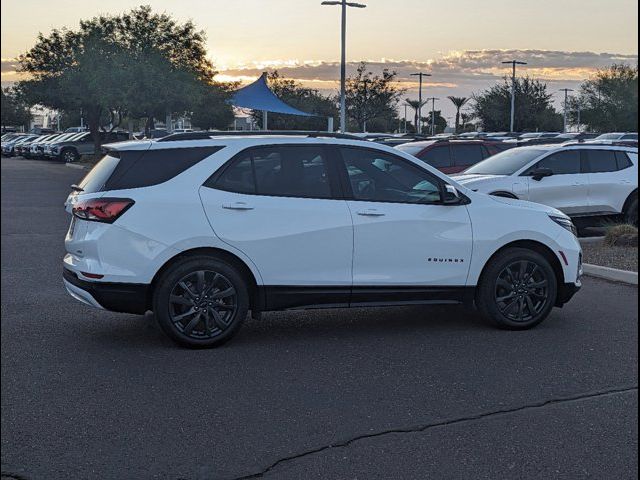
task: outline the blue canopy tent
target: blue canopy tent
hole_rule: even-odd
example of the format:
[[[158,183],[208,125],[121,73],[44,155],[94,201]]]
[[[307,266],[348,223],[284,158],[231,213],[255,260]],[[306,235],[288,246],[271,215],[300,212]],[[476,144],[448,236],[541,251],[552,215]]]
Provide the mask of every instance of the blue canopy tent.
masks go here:
[[[309,117],[318,116],[301,111],[288,105],[281,100],[272,92],[267,83],[267,73],[265,72],[255,82],[236,91],[230,102],[233,106],[255,110],[263,112],[263,126],[264,130],[268,130],[268,112]],[[331,128],[332,118],[328,121]]]

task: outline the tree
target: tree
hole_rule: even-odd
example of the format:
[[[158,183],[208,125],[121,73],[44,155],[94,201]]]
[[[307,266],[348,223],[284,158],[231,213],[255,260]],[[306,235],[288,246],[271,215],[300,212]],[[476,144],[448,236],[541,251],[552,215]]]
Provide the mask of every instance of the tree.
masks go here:
[[[367,130],[374,132],[395,130],[398,120],[396,107],[404,90],[398,88],[395,83],[397,72],[384,69],[381,75],[375,75],[367,69],[366,62],[361,62],[354,76],[347,79],[346,92],[346,101],[347,115],[351,121],[351,128],[355,128],[359,131]]]
[[[417,127],[419,123],[418,112],[421,108],[425,106],[427,102],[423,100],[422,104],[417,100],[412,100],[408,98],[404,101],[414,110],[414,120],[413,124],[415,127],[417,132]]]
[[[432,115],[435,119],[435,125],[434,134],[443,133],[447,126],[447,121],[442,115],[440,110],[436,110],[435,112],[429,112],[427,117],[422,118],[425,123],[425,130],[430,133],[431,131],[432,119]]]
[[[515,131],[538,131],[542,130],[557,131],[562,130],[562,115],[555,111],[552,104],[552,94],[548,93],[546,84],[530,77],[516,79],[515,91],[516,95],[515,126]],[[485,131],[504,131],[510,129],[511,94],[511,79],[505,77],[502,82],[478,94],[473,95],[474,104],[473,113],[479,120]]]
[[[456,109],[455,126],[455,132],[459,134],[461,129],[460,124],[460,118],[461,110],[471,99],[467,97],[462,97],[448,96],[447,98],[453,103]]]
[[[593,77],[582,84],[578,95],[569,101],[569,118],[571,122],[578,123],[578,111],[580,116],[579,124],[586,125],[589,130],[602,132],[613,131],[638,131],[638,67],[615,64],[608,68],[598,71]]]
[[[337,104],[333,98],[321,94],[318,90],[304,87],[299,83],[291,79],[283,78],[277,70],[267,74],[267,83],[276,96],[285,103],[301,111],[316,115],[311,117],[270,113],[268,119],[269,128],[275,130],[300,130],[323,131],[327,129],[327,117],[336,119],[339,115]],[[254,111],[252,117],[255,123],[262,129],[262,112]]]
[[[28,128],[31,118],[31,114],[29,109],[21,100],[11,88],[0,89],[1,97],[1,117],[0,121],[3,132],[7,126],[18,127],[24,127]]]
[[[54,30],[47,36],[40,34],[33,48],[19,57],[20,69],[31,77],[19,83],[19,88],[25,98],[32,102],[60,110],[73,111],[82,110],[98,152],[100,145],[100,131],[108,127],[113,129],[128,115],[147,118],[147,128],[153,125],[153,117],[169,113],[189,111],[197,97],[196,92],[201,84],[213,85],[213,77],[216,73],[206,55],[204,33],[197,30],[192,22],[178,24],[169,15],[153,13],[150,7],[144,6],[118,16],[101,16],[81,22],[79,30]]]
[[[191,113],[191,122],[193,126],[206,130],[217,129],[226,129],[234,120],[233,107],[227,102],[231,96],[230,86],[221,84],[219,85],[205,85],[201,87],[201,91],[199,95],[198,100]]]

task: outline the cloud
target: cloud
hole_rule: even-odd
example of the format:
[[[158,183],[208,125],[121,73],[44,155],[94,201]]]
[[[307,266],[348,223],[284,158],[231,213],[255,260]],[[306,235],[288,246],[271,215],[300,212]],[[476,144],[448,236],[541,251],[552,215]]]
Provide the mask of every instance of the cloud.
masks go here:
[[[527,62],[526,66],[520,67],[520,72],[543,80],[558,81],[581,81],[587,78],[598,69],[606,67],[614,63],[624,63],[637,64],[638,56],[606,53],[553,51],[545,50],[467,50],[450,52],[436,59],[424,61],[383,59],[366,61],[371,71],[380,71],[385,68],[397,71],[399,80],[411,88],[416,85],[410,74],[420,71],[427,71],[433,75],[427,79],[427,85],[434,87],[461,87],[493,82],[499,79],[509,72],[509,68],[500,62],[515,59]],[[339,73],[339,66],[338,62],[314,61],[266,61],[255,64],[232,67],[221,67],[221,72],[225,77],[245,80],[259,76],[263,71],[277,69],[283,76],[304,82],[321,83],[336,83]],[[347,67],[349,73],[353,73],[358,66],[358,62],[350,62]]]

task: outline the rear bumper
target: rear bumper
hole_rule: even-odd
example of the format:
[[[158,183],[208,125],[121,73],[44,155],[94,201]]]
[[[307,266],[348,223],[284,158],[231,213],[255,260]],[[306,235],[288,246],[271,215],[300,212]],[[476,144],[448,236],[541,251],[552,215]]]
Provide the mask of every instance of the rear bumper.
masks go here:
[[[145,284],[94,282],[85,281],[78,278],[77,274],[66,268],[63,268],[63,280],[66,288],[69,294],[76,299],[86,304],[99,308],[122,313],[143,314],[147,311],[150,304],[149,297],[150,286]]]

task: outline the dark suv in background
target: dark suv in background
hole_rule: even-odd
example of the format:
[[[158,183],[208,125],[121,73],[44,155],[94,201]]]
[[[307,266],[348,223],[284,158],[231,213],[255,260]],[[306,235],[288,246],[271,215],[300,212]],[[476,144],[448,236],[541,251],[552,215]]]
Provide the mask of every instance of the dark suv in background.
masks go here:
[[[481,140],[430,140],[408,143],[394,147],[399,150],[410,154],[430,165],[447,174],[458,173],[475,164],[499,152],[511,147],[510,145],[498,142],[493,142]]]

